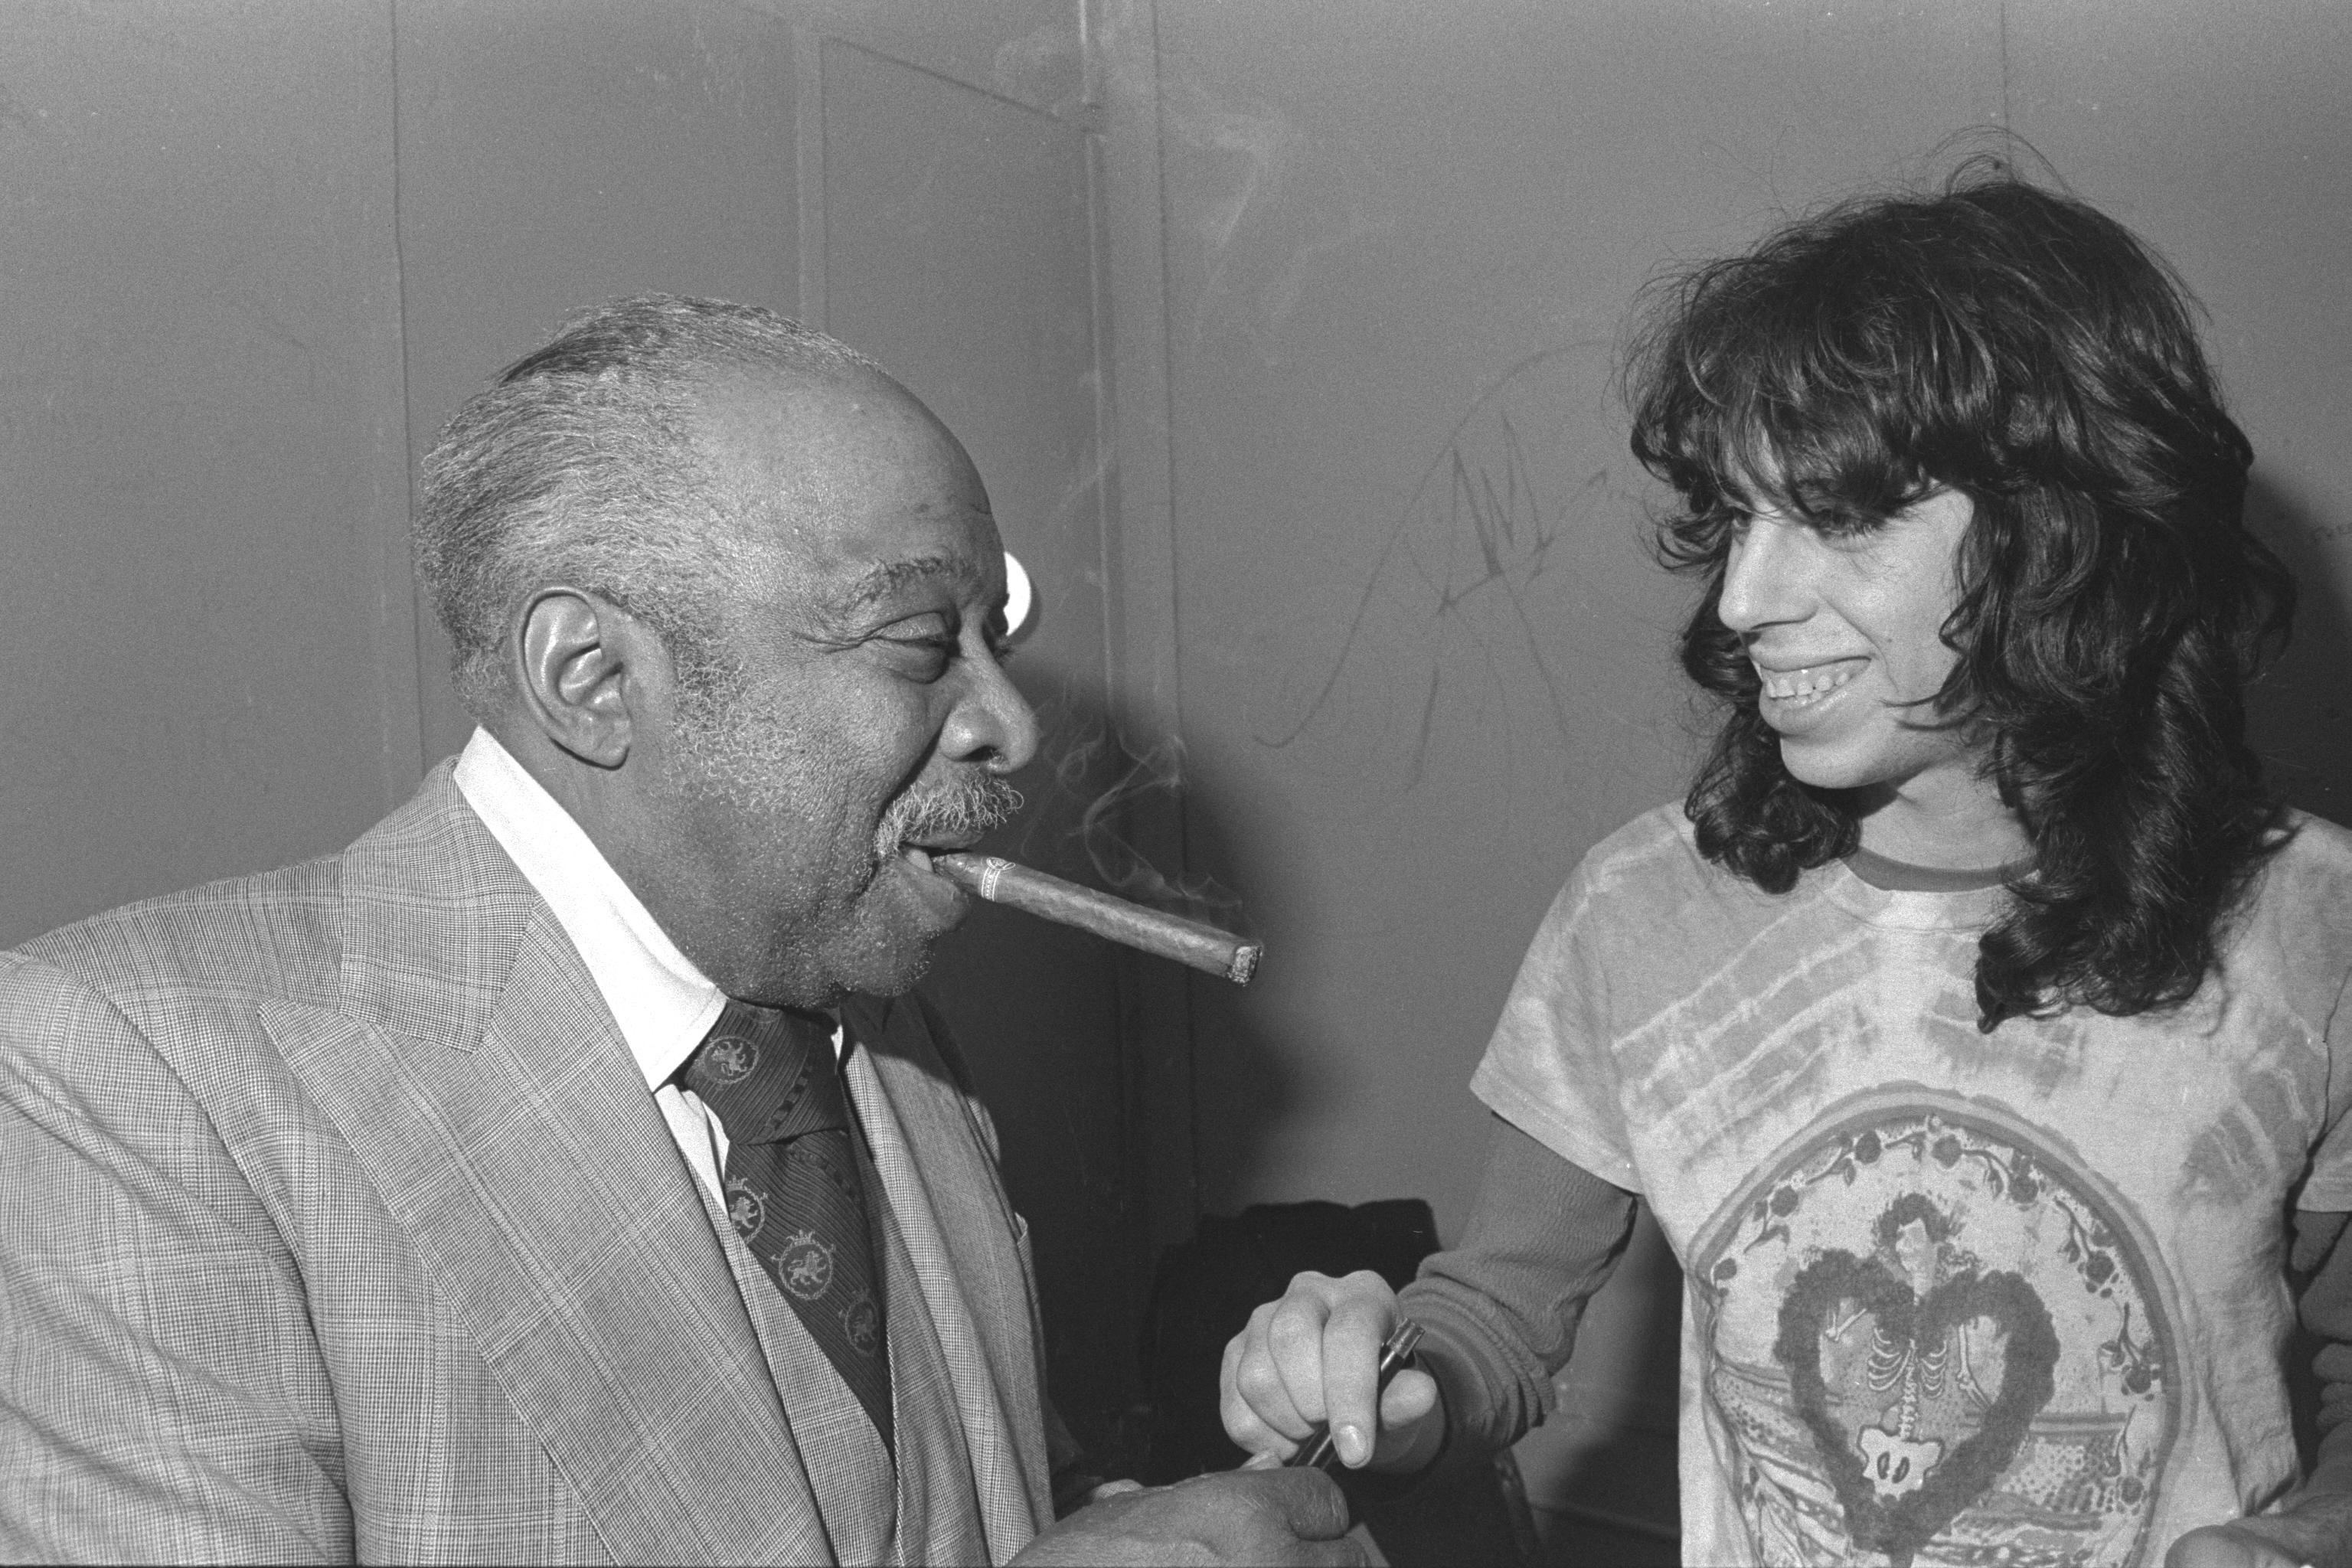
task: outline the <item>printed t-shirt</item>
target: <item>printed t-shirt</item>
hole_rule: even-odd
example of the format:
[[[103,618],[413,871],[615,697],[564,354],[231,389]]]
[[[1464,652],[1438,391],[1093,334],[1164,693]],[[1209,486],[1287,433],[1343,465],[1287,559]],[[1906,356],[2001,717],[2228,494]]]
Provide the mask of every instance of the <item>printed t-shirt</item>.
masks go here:
[[[1487,1105],[1569,1161],[1644,1198],[1685,1270],[1680,1473],[1685,1557],[1694,1563],[2123,1563],[2155,1560],[2183,1530],[2256,1510],[2292,1483],[2296,1464],[2280,1363],[2293,1312],[2282,1268],[2284,1209],[2352,1210],[2352,1018],[2341,1015],[2352,957],[2352,833],[2308,817],[2264,868],[2226,933],[2222,971],[2179,1010],[2116,1019],[2083,1008],[1979,1032],[1972,983],[1979,935],[2003,908],[2005,891],[1883,891],[1835,864],[1776,897],[1703,860],[1678,807],[1637,818],[1586,858],[1539,928],[1472,1088]]]

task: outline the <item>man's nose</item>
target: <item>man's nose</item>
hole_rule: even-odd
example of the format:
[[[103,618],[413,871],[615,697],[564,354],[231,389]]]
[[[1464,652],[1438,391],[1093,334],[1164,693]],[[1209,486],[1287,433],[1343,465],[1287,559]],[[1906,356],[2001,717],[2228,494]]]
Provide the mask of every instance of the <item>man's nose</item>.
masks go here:
[[[1034,757],[1040,743],[1040,724],[1033,709],[994,658],[971,659],[971,681],[949,719],[941,738],[942,748],[952,760],[982,763],[994,773],[1008,775],[1025,766]]]
[[[1734,537],[1728,548],[1717,609],[1718,618],[1730,630],[1745,636],[1771,624],[1802,619],[1805,612],[1800,568],[1805,542],[1802,527],[1765,514],[1752,518]]]

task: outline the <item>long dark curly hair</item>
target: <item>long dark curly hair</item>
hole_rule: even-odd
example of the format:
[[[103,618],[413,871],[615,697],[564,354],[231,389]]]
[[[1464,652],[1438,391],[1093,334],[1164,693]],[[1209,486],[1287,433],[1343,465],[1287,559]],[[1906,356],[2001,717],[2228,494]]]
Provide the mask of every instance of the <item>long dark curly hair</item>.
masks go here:
[[[1634,454],[1682,502],[1658,521],[1661,554],[1706,587],[1682,637],[1683,667],[1727,712],[1685,802],[1703,854],[1774,893],[1859,845],[1859,798],[1794,780],[1758,709],[1759,676],[1717,612],[1732,526],[1748,509],[1768,503],[1831,533],[1868,528],[1942,489],[1964,493],[1974,508],[1958,559],[1959,599],[1940,634],[1958,659],[1927,719],[1983,735],[1982,766],[2025,826],[2035,855],[1980,944],[1976,980],[1981,1027],[2077,1005],[2125,1016],[2183,1003],[2215,964],[2221,924],[2254,869],[2282,838],[2280,813],[2244,737],[2243,689],[2286,637],[2295,593],[2287,569],[2243,524],[2250,445],[2222,406],[2184,287],[2165,262],[2121,226],[2076,199],[2026,184],[1996,162],[1972,161],[1939,192],[1856,200],[1780,229],[1747,253],[1655,282],[1626,367]]]

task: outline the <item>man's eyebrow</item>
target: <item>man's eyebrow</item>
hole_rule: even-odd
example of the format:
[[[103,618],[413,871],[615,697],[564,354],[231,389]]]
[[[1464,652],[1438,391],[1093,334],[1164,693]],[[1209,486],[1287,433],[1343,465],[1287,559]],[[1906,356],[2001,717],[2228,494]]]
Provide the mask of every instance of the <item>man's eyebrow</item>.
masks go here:
[[[937,555],[910,558],[879,563],[865,572],[852,584],[844,600],[844,607],[852,610],[864,609],[914,583],[929,579],[943,579],[961,589],[978,585],[982,577],[976,563],[962,556]]]

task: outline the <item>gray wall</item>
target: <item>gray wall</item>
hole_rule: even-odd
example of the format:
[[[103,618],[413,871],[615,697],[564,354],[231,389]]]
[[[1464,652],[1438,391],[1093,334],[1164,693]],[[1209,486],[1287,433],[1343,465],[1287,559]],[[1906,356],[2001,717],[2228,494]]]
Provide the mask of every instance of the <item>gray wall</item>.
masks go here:
[[[320,850],[365,827],[418,773],[414,621],[403,534],[408,502],[392,162],[392,35],[385,8],[289,3],[90,14],[76,6],[11,5],[0,33],[0,525],[7,545],[0,603],[0,941],[12,942],[122,900]]]

